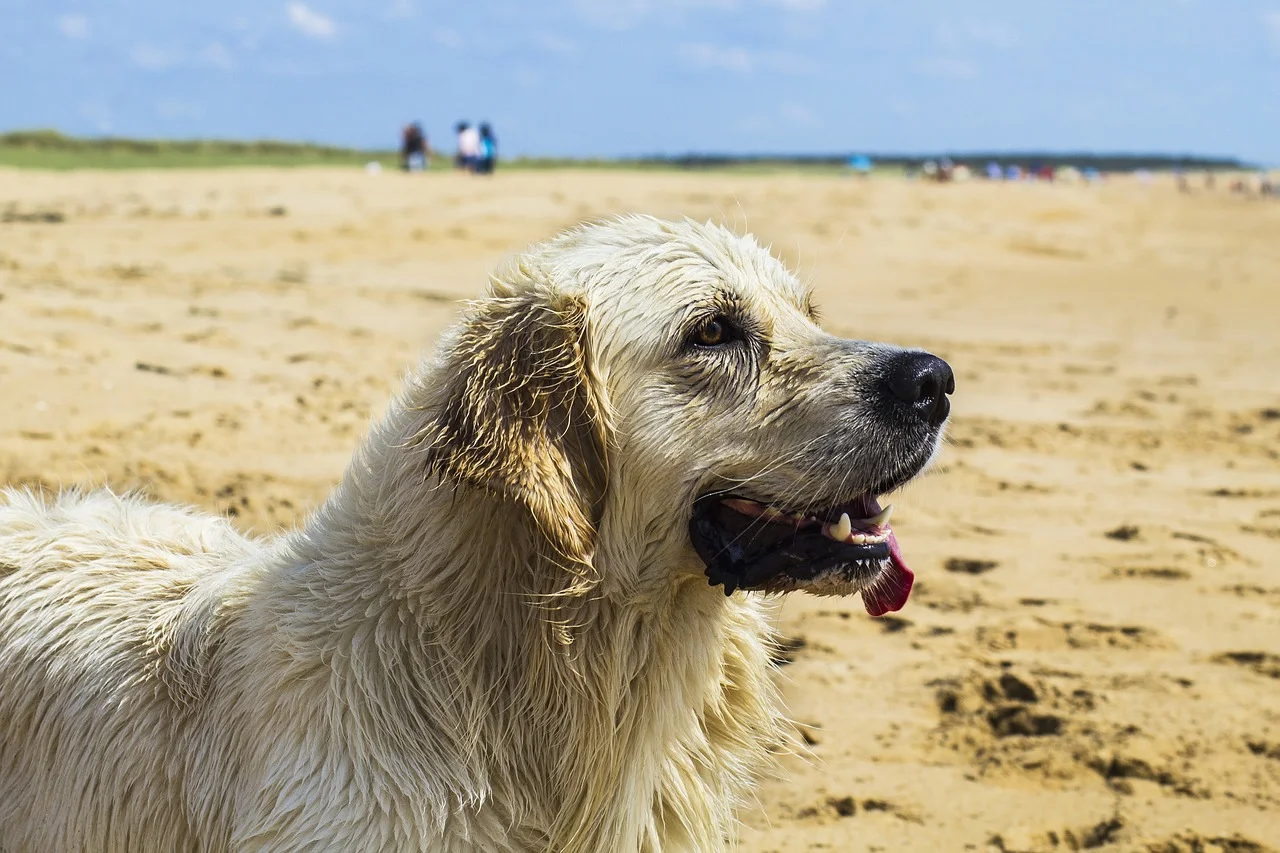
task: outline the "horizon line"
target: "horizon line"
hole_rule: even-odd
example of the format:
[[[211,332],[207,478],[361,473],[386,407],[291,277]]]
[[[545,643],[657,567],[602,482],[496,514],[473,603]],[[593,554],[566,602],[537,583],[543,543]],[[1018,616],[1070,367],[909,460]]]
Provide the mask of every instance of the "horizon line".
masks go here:
[[[1000,159],[1057,159],[1148,160],[1201,163],[1244,168],[1260,168],[1262,164],[1248,162],[1235,155],[1152,150],[1116,149],[1001,147],[943,148],[928,150],[879,151],[851,146],[845,149],[816,152],[749,151],[717,150],[713,148],[614,154],[565,154],[520,152],[507,159],[586,161],[711,161],[715,160],[754,161],[831,162],[844,161],[856,156],[896,163],[947,157],[953,160]],[[67,147],[78,147],[76,143],[136,145],[154,144],[307,147],[331,152],[369,155],[395,153],[396,147],[366,147],[328,143],[314,140],[271,137],[172,136],[155,137],[102,134],[72,135],[53,128],[24,128],[0,131],[0,145],[24,145],[70,143]]]

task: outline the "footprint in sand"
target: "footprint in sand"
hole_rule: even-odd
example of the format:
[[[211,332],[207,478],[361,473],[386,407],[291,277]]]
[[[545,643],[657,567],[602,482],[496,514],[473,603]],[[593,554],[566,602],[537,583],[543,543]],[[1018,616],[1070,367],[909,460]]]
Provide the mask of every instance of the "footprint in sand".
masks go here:
[[[1243,667],[1261,676],[1280,680],[1280,655],[1262,651],[1234,651],[1216,655],[1212,659],[1215,663],[1228,664]]]

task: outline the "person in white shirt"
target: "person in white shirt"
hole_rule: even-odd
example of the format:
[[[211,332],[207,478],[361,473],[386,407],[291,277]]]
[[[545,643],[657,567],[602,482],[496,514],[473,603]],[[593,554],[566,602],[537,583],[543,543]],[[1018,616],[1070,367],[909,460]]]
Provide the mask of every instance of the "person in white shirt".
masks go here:
[[[456,167],[474,172],[480,158],[481,150],[480,136],[478,130],[467,122],[463,121],[456,124],[457,140]]]

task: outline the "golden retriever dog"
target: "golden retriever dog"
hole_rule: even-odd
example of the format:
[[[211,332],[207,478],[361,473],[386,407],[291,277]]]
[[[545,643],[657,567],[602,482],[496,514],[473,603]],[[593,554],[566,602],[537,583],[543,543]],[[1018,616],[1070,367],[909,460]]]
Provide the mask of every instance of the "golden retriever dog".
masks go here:
[[[935,455],[949,410],[951,369],[928,353],[838,338],[821,330],[808,290],[760,245],[716,226],[630,217],[575,229],[525,253],[491,284],[362,442],[336,490],[299,529],[268,542],[243,537],[222,518],[100,491],[47,501],[13,490],[0,499],[0,847],[7,853],[222,851],[593,851],[718,851],[734,845],[735,815],[789,732],[771,677],[769,608],[777,593],[859,594],[873,616],[902,607],[913,582],[878,498],[910,481]]]

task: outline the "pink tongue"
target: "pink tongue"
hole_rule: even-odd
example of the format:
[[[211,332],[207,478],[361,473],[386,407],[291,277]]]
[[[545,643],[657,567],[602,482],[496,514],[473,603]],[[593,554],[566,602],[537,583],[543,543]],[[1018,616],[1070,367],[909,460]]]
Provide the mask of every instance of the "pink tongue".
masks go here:
[[[890,612],[900,610],[907,602],[914,580],[914,574],[905,564],[895,536],[890,532],[887,538],[890,554],[889,565],[885,568],[872,586],[862,591],[861,596],[867,613],[875,618]]]

